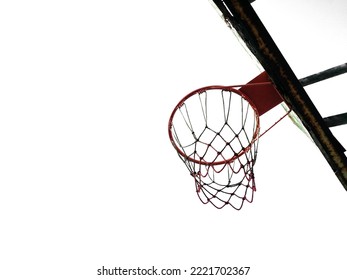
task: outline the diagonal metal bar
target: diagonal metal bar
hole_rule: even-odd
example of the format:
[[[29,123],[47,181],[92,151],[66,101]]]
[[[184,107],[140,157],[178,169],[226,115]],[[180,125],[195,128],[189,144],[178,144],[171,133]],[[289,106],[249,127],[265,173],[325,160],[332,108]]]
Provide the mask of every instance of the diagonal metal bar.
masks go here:
[[[298,79],[283,56],[263,24],[248,1],[240,0],[213,0],[217,7],[219,7],[225,18],[235,29],[248,47],[256,57],[270,77],[285,101],[299,117],[336,175],[345,189],[347,190],[347,159],[341,146],[335,138],[312,102]]]
[[[324,118],[324,120],[328,127],[332,127],[342,125],[347,124],[347,113],[344,113],[340,114],[327,117]]]
[[[303,86],[311,85],[311,84],[319,82],[324,80],[327,79],[343,74],[347,72],[347,63],[346,63],[339,65],[320,72],[303,78],[299,80]]]

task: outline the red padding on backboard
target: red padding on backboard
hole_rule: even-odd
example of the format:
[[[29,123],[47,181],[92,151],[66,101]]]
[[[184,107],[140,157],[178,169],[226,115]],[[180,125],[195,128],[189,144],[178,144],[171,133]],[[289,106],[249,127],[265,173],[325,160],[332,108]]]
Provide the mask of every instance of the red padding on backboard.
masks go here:
[[[238,89],[247,96],[248,96],[258,110],[259,116],[260,116],[284,101],[281,96],[275,88],[266,72],[263,72],[245,85]]]

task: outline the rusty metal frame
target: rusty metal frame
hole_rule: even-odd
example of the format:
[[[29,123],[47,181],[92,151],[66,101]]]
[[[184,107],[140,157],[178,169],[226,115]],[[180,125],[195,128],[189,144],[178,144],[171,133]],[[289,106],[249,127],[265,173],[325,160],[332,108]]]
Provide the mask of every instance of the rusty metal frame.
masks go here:
[[[212,0],[222,13],[226,21],[231,24],[250,50],[262,65],[286,103],[298,116],[331,167],[333,171],[345,189],[347,190],[347,158],[341,145],[334,136],[318,111],[304,89],[301,83],[294,73],[249,2],[242,0]]]

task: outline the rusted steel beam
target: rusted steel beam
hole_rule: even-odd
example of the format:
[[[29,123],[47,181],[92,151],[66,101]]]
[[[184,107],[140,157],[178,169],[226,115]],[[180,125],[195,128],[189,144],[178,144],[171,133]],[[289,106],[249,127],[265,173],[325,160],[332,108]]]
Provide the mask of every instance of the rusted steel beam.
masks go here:
[[[347,190],[347,159],[340,144],[335,138],[307,94],[302,85],[292,70],[277,46],[248,1],[240,0],[213,0],[217,7],[219,7],[224,16],[225,20],[231,24],[264,68],[287,104],[299,117],[336,175],[345,189]]]

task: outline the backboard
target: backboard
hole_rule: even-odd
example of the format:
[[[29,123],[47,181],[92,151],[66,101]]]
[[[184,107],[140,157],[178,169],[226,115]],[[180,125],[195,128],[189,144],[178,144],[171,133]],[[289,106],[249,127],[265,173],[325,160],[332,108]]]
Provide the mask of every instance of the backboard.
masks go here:
[[[333,134],[330,127],[346,123],[346,113],[333,116],[322,117],[319,111],[308,95],[304,88],[310,81],[314,83],[318,75],[313,75],[305,79],[299,80],[296,76],[269,33],[251,5],[250,3],[255,1],[231,0],[213,0],[214,4],[218,7],[224,19],[240,36],[247,47],[253,54],[260,63],[269,76],[274,85],[285,102],[293,111],[297,117],[301,122],[329,164],[344,188],[347,190],[347,159],[345,154],[345,150]],[[329,71],[322,73],[318,79],[322,79],[329,78],[330,73],[340,74],[346,71],[346,63],[339,67],[329,69]]]

